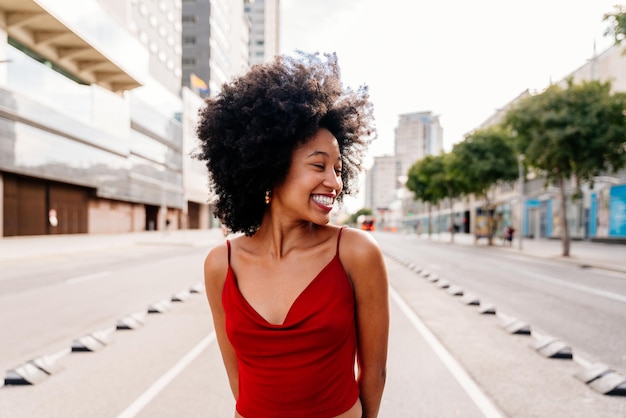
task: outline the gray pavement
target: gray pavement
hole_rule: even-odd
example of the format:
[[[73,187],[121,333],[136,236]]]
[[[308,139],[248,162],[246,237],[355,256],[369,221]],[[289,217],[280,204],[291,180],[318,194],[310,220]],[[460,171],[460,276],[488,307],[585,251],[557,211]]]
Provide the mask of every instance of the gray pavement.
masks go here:
[[[107,248],[140,245],[174,245],[197,246],[208,246],[224,239],[221,231],[218,227],[213,229],[197,230],[153,231],[117,234],[81,234],[34,236],[8,237],[0,238],[0,261],[38,256],[65,254],[88,251],[95,251]]]
[[[96,250],[113,247],[136,245],[174,245],[207,246],[224,239],[219,228],[204,230],[178,230],[166,232],[156,231],[119,234],[85,234],[42,236],[10,237],[0,238],[0,261],[33,256],[51,255]],[[449,232],[429,235],[425,234],[416,235],[419,239],[430,240],[433,244],[468,245],[483,247],[488,251],[506,251],[524,256],[573,264],[585,268],[598,268],[622,272],[626,272],[626,245],[598,243],[583,241],[571,241],[570,257],[562,257],[562,244],[560,240],[550,239],[523,239],[521,249],[517,237],[511,245],[504,245],[502,240],[494,239],[492,246],[488,246],[485,238],[475,241],[472,235],[459,233],[454,235],[453,243]]]
[[[562,256],[562,241],[557,239],[522,239],[521,250],[519,241],[516,237],[511,245],[505,245],[501,239],[493,239],[493,246],[488,246],[487,240],[483,238],[476,241],[473,235],[460,233],[454,234],[454,241],[451,242],[451,233],[431,234],[431,237],[427,234],[415,235],[420,239],[429,240],[437,244],[460,245],[469,245],[486,248],[485,250],[497,252],[502,251],[528,257],[549,260],[576,265],[582,268],[597,268],[621,272],[626,272],[626,245],[620,244],[599,243],[586,241],[570,241],[570,255],[566,257]]]
[[[539,412],[574,404],[568,410],[581,409],[581,417],[600,404],[612,411],[622,407],[614,398],[608,400],[571,378],[572,370],[563,371],[564,365],[547,362],[528,350],[527,343],[511,344],[506,340],[514,338],[493,326],[489,318],[468,316],[466,306],[452,307],[439,299],[447,297],[425,282],[415,281],[412,273],[392,260],[388,260],[394,288],[402,293],[402,298],[392,292],[394,299],[393,309],[403,308],[405,315],[394,314],[395,319],[412,322],[412,326],[393,323],[391,339],[403,337],[393,345],[395,362],[389,366],[394,372],[384,399],[381,416],[430,416],[523,416],[528,412],[527,397],[540,398],[545,394],[546,401],[535,407]],[[207,248],[224,239],[220,229],[116,234],[13,237],[0,239],[0,269],[10,266],[12,260],[103,250],[109,248],[139,245],[181,245]],[[505,252],[535,259],[544,259],[590,267],[626,272],[626,246],[572,241],[571,257],[561,257],[561,242],[556,240],[523,240],[521,251],[517,240],[510,246],[503,246],[501,241],[495,241],[493,246],[488,246],[485,240],[474,241],[472,235],[456,234],[452,244],[450,234],[422,235],[415,239],[429,240],[435,245],[475,245],[487,251]],[[501,362],[507,360],[512,364],[510,370],[519,370],[516,365],[523,357],[525,362],[524,370],[542,370],[543,381],[538,382],[534,374],[525,379],[501,376],[494,372],[502,367]],[[456,361],[438,341],[449,347],[463,347],[452,350],[455,354],[467,352]],[[482,340],[499,341],[490,349]],[[565,416],[560,409],[551,416]],[[476,386],[473,378],[480,378],[481,386]],[[419,332],[415,334],[406,330],[412,327]],[[424,395],[415,400],[415,392]],[[563,402],[553,402],[560,397],[564,397]],[[571,368],[577,367],[574,363],[565,365]],[[462,338],[463,342],[455,342],[454,338]],[[471,376],[466,375],[465,368],[469,369]],[[453,317],[454,309],[460,312]],[[520,397],[510,395],[519,392]]]

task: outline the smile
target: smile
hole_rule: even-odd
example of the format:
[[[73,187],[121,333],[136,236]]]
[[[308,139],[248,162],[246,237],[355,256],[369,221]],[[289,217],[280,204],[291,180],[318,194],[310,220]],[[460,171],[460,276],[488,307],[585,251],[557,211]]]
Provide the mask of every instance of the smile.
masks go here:
[[[332,206],[334,202],[335,198],[323,195],[313,195],[312,198],[314,201],[322,205],[327,206]]]

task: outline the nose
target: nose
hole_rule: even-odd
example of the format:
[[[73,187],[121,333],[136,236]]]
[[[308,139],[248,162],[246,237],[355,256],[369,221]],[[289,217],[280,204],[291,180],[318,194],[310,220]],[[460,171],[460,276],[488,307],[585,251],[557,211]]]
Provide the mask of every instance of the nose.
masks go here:
[[[323,185],[334,191],[338,194],[341,192],[343,184],[341,174],[337,174],[332,167],[327,173],[324,179]]]

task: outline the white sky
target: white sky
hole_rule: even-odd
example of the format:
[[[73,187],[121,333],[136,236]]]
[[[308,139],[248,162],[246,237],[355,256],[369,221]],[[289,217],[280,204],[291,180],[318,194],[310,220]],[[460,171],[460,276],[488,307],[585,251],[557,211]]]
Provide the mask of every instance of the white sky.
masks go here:
[[[378,136],[370,151],[371,156],[393,153],[394,130],[400,114],[421,111],[431,111],[439,115],[444,131],[444,148],[448,150],[493,113],[526,89],[543,89],[552,81],[559,81],[581,66],[592,56],[595,42],[598,53],[607,48],[612,40],[602,34],[609,24],[601,19],[619,0],[376,0],[281,0],[281,52],[289,54],[298,49],[310,52],[337,52],[344,83],[352,87],[367,83],[374,104]]]

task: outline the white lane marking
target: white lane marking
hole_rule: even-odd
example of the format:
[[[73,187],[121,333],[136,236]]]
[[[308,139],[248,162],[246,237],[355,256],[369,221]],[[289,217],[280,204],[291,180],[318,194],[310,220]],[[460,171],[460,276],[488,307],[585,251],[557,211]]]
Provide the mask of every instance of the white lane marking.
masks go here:
[[[175,365],[156,381],[128,407],[117,418],[133,418],[147,405],[172,381],[193,361],[217,338],[214,331],[204,338],[183,357]]]
[[[604,297],[610,299],[612,299],[619,302],[626,303],[626,296],[582,285],[551,277],[540,274],[529,272],[523,273],[536,279],[570,288],[591,294]]]
[[[105,271],[101,272],[77,277],[65,280],[65,284],[72,284],[87,281],[101,278],[109,275],[112,273],[109,271]]]
[[[474,381],[452,356],[408,305],[394,289],[390,287],[390,295],[409,320],[457,381],[476,405],[486,418],[504,418],[501,413],[486,396],[480,389]]]

